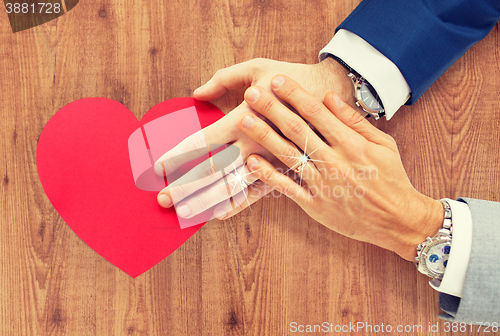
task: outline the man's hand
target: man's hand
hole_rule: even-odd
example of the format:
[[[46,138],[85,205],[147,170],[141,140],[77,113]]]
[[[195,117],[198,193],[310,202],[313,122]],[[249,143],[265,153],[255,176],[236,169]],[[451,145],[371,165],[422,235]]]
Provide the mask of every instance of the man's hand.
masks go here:
[[[348,71],[336,61],[331,58],[327,58],[323,61],[314,65],[282,62],[266,59],[262,59],[258,58],[245,62],[217,71],[215,75],[204,85],[194,91],[194,97],[199,100],[206,101],[210,101],[219,98],[228,91],[249,87],[254,85],[258,85],[271,92],[270,83],[272,78],[278,74],[284,74],[296,80],[304,89],[317,98],[322,101],[325,95],[329,91],[337,92],[344,101],[354,103],[353,87],[349,78],[347,77]],[[246,105],[245,101],[242,105]]]
[[[254,113],[245,101],[235,109],[220,120],[186,139],[159,159],[154,167],[157,174],[170,174],[184,164],[205,154],[204,148],[214,149],[218,146],[229,143],[239,148],[241,157],[235,166],[225,166],[221,174],[213,174],[212,178],[204,178],[211,173],[210,168],[219,164],[212,159],[201,164],[206,168],[197,168],[205,174],[191,174],[199,180],[189,177],[183,179],[189,181],[189,187],[176,186],[177,190],[167,187],[158,194],[158,201],[161,206],[170,207],[175,204],[179,217],[190,218],[222,202],[228,203],[232,210],[223,212],[226,218],[238,213],[268,193],[272,188],[259,181],[247,191],[246,186],[255,182],[255,178],[245,170],[244,163],[250,154],[256,153],[270,161],[276,159],[269,151],[247,136],[238,128],[238,119],[242,113]],[[220,70],[204,85],[194,91],[194,98],[206,101],[217,99],[228,91],[258,85],[271,92],[270,81],[276,74],[285,74],[294,79],[321,101],[327,91],[334,91],[354,106],[353,87],[345,69],[333,59],[328,58],[318,64],[310,65],[280,62],[266,59],[255,59]],[[235,174],[237,178],[244,176],[242,187],[229,188]],[[227,156],[225,149],[219,157]],[[214,213],[215,217],[220,217],[219,213]],[[225,181],[220,180],[227,175]],[[227,200],[233,196],[232,202]]]
[[[414,260],[416,253],[416,246],[428,236],[433,236],[441,227],[444,216],[443,206],[438,202],[420,193],[413,188],[404,170],[395,141],[388,135],[377,129],[338,96],[330,92],[326,96],[323,103],[305,91],[294,81],[284,76],[277,76],[272,81],[273,95],[263,88],[255,86],[248,89],[244,98],[251,108],[268,119],[279,128],[286,138],[281,136],[253,113],[246,113],[240,116],[239,124],[242,131],[250,138],[261,144],[290,168],[300,171],[302,183],[298,183],[278,172],[272,165],[259,155],[252,155],[247,161],[248,169],[263,182],[292,199],[313,218],[333,230],[349,237],[374,244],[395,252],[405,259]],[[277,97],[299,111],[300,118],[280,101]],[[313,132],[306,121],[317,129],[326,142]]]

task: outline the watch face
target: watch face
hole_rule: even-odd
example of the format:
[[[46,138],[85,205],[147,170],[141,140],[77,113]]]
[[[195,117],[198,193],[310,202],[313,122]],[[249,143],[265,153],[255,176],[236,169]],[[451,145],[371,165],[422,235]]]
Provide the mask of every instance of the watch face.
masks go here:
[[[360,90],[361,99],[366,106],[370,109],[377,111],[383,111],[383,107],[379,102],[379,97],[376,92],[366,81],[362,81],[361,83]]]
[[[426,253],[426,265],[429,270],[437,274],[443,274],[446,268],[448,261],[450,251],[451,247],[448,243],[442,243],[432,246]]]

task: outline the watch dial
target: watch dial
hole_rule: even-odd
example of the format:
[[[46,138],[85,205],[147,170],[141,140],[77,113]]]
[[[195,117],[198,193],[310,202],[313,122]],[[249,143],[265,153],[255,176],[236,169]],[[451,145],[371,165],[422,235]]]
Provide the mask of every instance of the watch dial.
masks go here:
[[[360,89],[361,98],[364,104],[369,108],[373,110],[379,111],[383,111],[383,106],[379,103],[378,98],[379,98],[376,92],[371,87],[371,85],[367,85],[367,83],[362,81]]]
[[[443,274],[446,268],[448,261],[450,250],[450,246],[448,245],[438,244],[438,245],[431,247],[427,253],[426,265],[428,269],[438,274]]]

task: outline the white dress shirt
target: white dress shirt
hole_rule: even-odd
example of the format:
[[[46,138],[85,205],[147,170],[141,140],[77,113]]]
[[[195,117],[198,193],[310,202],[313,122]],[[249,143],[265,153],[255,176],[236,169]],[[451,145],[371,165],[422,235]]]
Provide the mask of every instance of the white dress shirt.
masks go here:
[[[337,56],[368,81],[376,91],[380,98],[384,107],[388,121],[407,100],[411,92],[410,88],[397,66],[390,60],[363,39],[349,31],[341,29],[335,35],[328,45],[320,51],[319,59],[323,60],[329,53]],[[452,200],[448,200],[452,211],[452,223],[453,229],[451,249],[445,273],[441,282],[434,280],[430,282],[431,286],[440,292],[459,297],[461,296],[471,252],[472,240],[472,219],[470,209],[466,203]]]

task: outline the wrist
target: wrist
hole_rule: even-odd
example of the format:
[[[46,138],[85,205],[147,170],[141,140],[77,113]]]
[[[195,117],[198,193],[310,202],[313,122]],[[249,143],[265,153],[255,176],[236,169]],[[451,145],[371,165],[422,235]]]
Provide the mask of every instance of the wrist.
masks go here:
[[[429,237],[433,237],[443,225],[444,217],[444,209],[442,203],[437,200],[432,199],[419,193],[419,197],[409,204],[408,210],[399,216],[398,227],[401,228],[399,235],[399,243],[395,251],[398,254],[404,259],[410,261],[415,261],[416,253],[417,246]]]
[[[352,81],[348,76],[349,72],[347,69],[334,59],[330,57],[326,57],[323,61],[315,65],[320,72],[325,83],[328,87],[326,92],[333,91],[340,96],[341,99],[352,107],[357,109],[355,101],[354,87]]]

